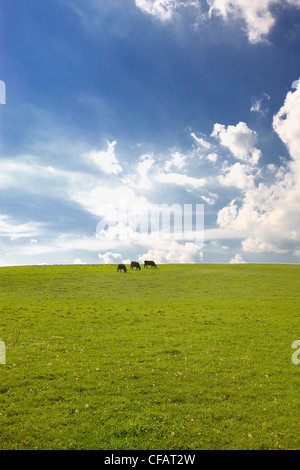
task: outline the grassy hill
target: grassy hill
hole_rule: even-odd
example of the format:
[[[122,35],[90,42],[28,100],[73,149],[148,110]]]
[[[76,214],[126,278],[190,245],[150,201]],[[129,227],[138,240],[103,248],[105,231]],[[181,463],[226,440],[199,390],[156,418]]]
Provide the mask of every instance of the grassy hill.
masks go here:
[[[292,362],[292,342],[300,339],[300,267],[296,265],[204,265],[174,265],[118,273],[113,265],[41,266],[0,268],[0,339],[6,344],[6,364],[0,365],[0,449],[186,449],[299,449],[299,380],[300,366]]]

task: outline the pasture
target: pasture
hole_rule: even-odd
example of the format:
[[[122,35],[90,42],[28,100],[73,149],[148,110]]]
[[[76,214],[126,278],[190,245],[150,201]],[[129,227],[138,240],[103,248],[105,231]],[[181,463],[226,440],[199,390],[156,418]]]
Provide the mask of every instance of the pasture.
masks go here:
[[[129,270],[125,273],[116,271],[116,266],[103,265],[0,267],[0,339],[6,344],[6,364],[0,364],[0,449],[142,449],[170,450],[231,449],[299,449],[299,416],[300,366],[292,362],[292,342],[300,339],[300,267],[296,265],[218,265],[210,264],[186,265],[158,265],[158,269]]]

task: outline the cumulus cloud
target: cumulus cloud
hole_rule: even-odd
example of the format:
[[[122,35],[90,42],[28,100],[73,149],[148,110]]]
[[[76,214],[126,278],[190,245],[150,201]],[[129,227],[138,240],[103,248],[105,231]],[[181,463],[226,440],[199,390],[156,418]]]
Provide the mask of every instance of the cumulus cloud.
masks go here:
[[[195,238],[179,238],[177,233],[166,241],[145,236],[148,226],[148,212],[151,208],[150,198],[154,187],[156,198],[171,185],[178,186],[180,193],[208,188],[219,194],[208,193],[201,197],[210,205],[221,201],[226,189],[230,195],[234,187],[234,199],[217,212],[217,229],[206,230],[205,237],[224,239],[234,238],[242,240],[242,247],[245,252],[271,252],[300,254],[300,194],[299,190],[300,164],[300,80],[294,80],[292,91],[288,92],[282,106],[273,118],[273,129],[288,148],[291,159],[281,167],[272,164],[260,169],[258,164],[261,153],[257,146],[257,135],[243,121],[229,127],[216,123],[210,136],[190,134],[196,144],[187,155],[173,149],[164,159],[160,157],[156,160],[153,154],[143,154],[122,178],[113,178],[114,184],[110,186],[107,175],[116,175],[118,162],[115,156],[116,141],[108,142],[107,149],[101,152],[88,152],[84,154],[89,164],[101,169],[98,156],[108,157],[109,163],[102,175],[96,172],[69,171],[39,164],[37,159],[27,157],[2,160],[0,180],[3,188],[15,191],[22,179],[23,191],[33,194],[51,194],[54,187],[54,197],[66,203],[76,203],[79,209],[85,211],[95,218],[96,236],[76,237],[71,234],[63,238],[54,236],[51,242],[47,240],[29,241],[49,233],[44,225],[35,221],[15,222],[4,215],[0,217],[0,232],[10,244],[9,238],[29,237],[20,252],[27,256],[46,253],[78,251],[71,260],[81,255],[79,250],[102,252],[98,259],[104,263],[120,261],[123,248],[138,246],[142,257],[154,257],[160,262],[192,262],[201,260],[202,249],[197,244],[183,245],[184,241],[194,242]],[[206,162],[199,155],[211,156],[212,162],[221,157],[223,148],[227,148],[238,161],[226,162],[217,170]],[[115,225],[97,232],[96,225],[99,220],[108,223],[118,221]],[[136,230],[138,223],[142,223],[142,230]],[[264,179],[259,178],[259,171],[263,171]]]
[[[234,165],[227,167],[223,170],[223,174],[219,175],[218,179],[221,184],[225,186],[234,186],[243,190],[254,186],[254,176],[252,168],[248,165],[237,162]]]
[[[193,131],[190,135],[194,140],[197,146],[198,154],[201,160],[205,159],[213,163],[217,162],[218,156],[218,155],[215,151],[215,146],[210,142],[202,137],[197,136]]]
[[[153,154],[143,154],[138,159],[137,163],[132,164],[130,172],[122,178],[122,183],[136,192],[139,191],[145,191],[149,186],[149,182],[152,181],[153,175],[155,171],[155,160]]]
[[[273,117],[273,127],[281,139],[286,145],[292,158],[292,162],[291,165],[294,172],[300,177],[300,80],[292,83],[296,89],[288,92],[284,103],[277,114]]]
[[[139,256],[139,261],[142,262],[146,259],[154,260],[157,264],[180,263],[198,263],[202,261],[202,247],[194,243],[189,243],[181,244],[175,241],[173,242],[150,249],[145,253]]]
[[[173,18],[175,12],[179,9],[184,7],[188,7],[199,8],[200,6],[199,1],[195,0],[184,0],[186,1],[178,0],[135,0],[136,6],[141,9],[144,13],[152,15],[156,17],[162,21],[167,21]]]
[[[199,188],[207,185],[209,179],[205,178],[197,178],[180,173],[166,172],[161,172],[155,175],[155,180],[161,183],[165,183],[174,184],[180,186],[196,188]]]
[[[275,20],[270,11],[270,6],[275,3],[278,3],[278,0],[253,0],[250,2],[247,0],[208,0],[208,4],[210,5],[210,14],[214,14],[222,16],[226,20],[230,17],[232,17],[243,20],[245,24],[248,37],[250,43],[256,43],[265,39],[275,22]]]
[[[171,158],[167,160],[164,166],[165,170],[169,171],[169,170],[173,169],[177,169],[179,170],[183,168],[186,165],[187,155],[181,154],[180,152],[176,151],[171,155]]]
[[[131,175],[129,179],[134,179],[134,186],[139,185],[137,186],[143,187],[147,186],[149,182],[149,173],[152,169],[154,165],[155,161],[152,155],[148,154],[143,154],[139,159],[136,169],[135,175]]]
[[[253,98],[252,100],[252,104],[250,110],[251,112],[255,112],[259,113],[264,116],[265,115],[267,114],[268,110],[266,107],[266,101],[268,101],[270,100],[270,96],[265,93],[263,93],[260,98]]]
[[[255,147],[257,140],[256,132],[248,128],[247,124],[243,122],[239,122],[236,126],[229,125],[226,129],[225,125],[215,123],[211,136],[212,136],[218,139],[222,146],[228,148],[235,157],[240,160],[253,164],[257,164],[261,155],[261,151]]]
[[[246,263],[243,258],[240,254],[236,254],[230,261],[229,263],[232,264],[241,264]]]
[[[292,83],[292,87],[290,88],[297,88],[300,82],[300,79],[297,80],[296,80]]]
[[[219,211],[218,216],[218,224],[223,228],[230,228],[233,232],[238,233],[244,238],[242,244],[244,251],[258,252],[273,252],[282,253],[299,251],[300,246],[299,233],[299,220],[300,200],[293,176],[288,173],[280,182],[267,186],[261,183],[258,186],[247,191],[244,197],[241,201],[234,200],[230,204]]]
[[[201,18],[210,18],[213,16],[219,16],[225,21],[232,19],[241,21],[250,43],[254,44],[268,41],[268,36],[276,21],[273,12],[273,7],[277,5],[283,8],[291,7],[300,8],[300,0],[205,0],[209,8],[208,15],[204,14],[204,1],[194,0],[135,0],[136,6],[145,13],[153,16],[164,22],[172,20],[175,14],[184,8],[192,8],[198,15],[197,21]]]
[[[107,150],[99,151],[93,150],[83,155],[87,161],[97,167],[104,172],[108,174],[113,174],[115,175],[123,171],[121,166],[120,166],[115,154],[116,141],[111,142],[107,141]]]
[[[87,264],[79,258],[76,258],[73,263],[74,264],[75,264],[78,265],[76,264],[82,265]]]
[[[245,25],[245,29],[250,43],[255,44],[266,40],[271,29],[276,22],[271,10],[275,5],[279,5],[282,7],[292,6],[300,8],[300,0],[229,0],[206,0],[210,7],[209,14],[221,16],[225,20],[229,20],[230,18],[239,19],[243,21]]]
[[[158,17],[160,20],[165,21],[171,19],[176,8],[177,4],[177,0],[135,0],[136,6],[146,13]]]
[[[117,220],[126,224],[128,217],[134,217],[134,214],[139,210],[145,209],[150,205],[144,196],[138,196],[134,190],[123,184],[120,184],[114,187],[106,186],[103,182],[100,184],[95,181],[87,187],[73,188],[69,196],[73,201],[79,203],[83,209],[96,216],[105,218],[114,222]]]
[[[273,128],[286,145],[290,153],[291,160],[285,169],[281,168],[277,170],[270,166],[268,168],[273,177],[273,181],[269,184],[261,182],[257,186],[253,185],[248,187],[243,197],[239,200],[235,199],[227,206],[218,211],[218,225],[225,229],[230,229],[244,238],[242,244],[244,250],[258,253],[263,252],[271,252],[284,253],[291,252],[297,255],[300,251],[300,194],[299,190],[300,166],[300,83],[294,92],[288,92],[284,104],[273,118]]]
[[[20,223],[14,220],[10,217],[4,214],[0,214],[0,237],[7,237],[12,240],[20,238],[25,238],[30,237],[32,242],[36,241],[32,237],[41,235],[45,233],[46,229],[46,224],[38,223],[40,222],[30,221]]]

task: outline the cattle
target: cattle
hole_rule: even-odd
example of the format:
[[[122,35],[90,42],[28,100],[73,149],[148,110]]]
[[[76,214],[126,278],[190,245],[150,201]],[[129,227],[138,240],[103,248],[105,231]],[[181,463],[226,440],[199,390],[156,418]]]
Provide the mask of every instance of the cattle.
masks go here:
[[[151,261],[148,260],[144,261],[144,268],[150,266],[153,268],[153,267],[157,268],[157,266],[154,261]]]
[[[117,270],[118,271],[120,271],[121,273],[122,269],[125,273],[127,272],[127,268],[126,268],[125,264],[119,264]]]
[[[140,266],[139,262],[133,261],[132,260],[130,268],[133,269],[135,267],[137,269],[141,270],[141,266]]]

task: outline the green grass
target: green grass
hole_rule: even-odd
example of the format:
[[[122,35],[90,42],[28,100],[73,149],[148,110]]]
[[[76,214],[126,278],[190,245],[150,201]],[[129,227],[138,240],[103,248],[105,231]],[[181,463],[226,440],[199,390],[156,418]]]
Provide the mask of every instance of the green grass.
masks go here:
[[[249,449],[299,449],[299,383],[300,366],[291,362],[293,341],[299,339],[300,287],[299,266],[293,265],[163,265],[156,269],[116,273],[116,266],[40,266],[0,268],[0,339],[6,343],[6,365],[0,365],[0,449],[142,449],[146,450]]]

